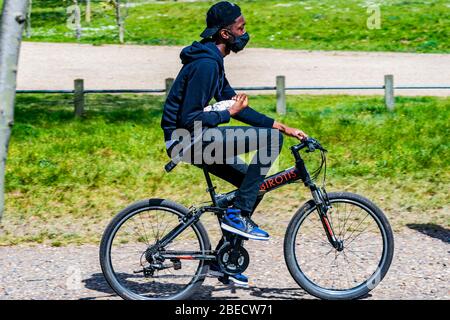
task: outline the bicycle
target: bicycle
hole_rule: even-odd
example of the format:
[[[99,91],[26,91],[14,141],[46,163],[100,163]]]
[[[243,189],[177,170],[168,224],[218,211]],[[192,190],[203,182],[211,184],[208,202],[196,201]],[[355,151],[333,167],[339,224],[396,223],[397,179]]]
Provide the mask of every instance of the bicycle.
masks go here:
[[[392,261],[394,246],[393,234],[387,218],[379,208],[369,200],[359,195],[347,192],[325,192],[326,168],[326,150],[314,138],[308,138],[290,148],[295,160],[294,166],[266,178],[260,188],[259,196],[293,182],[302,182],[311,191],[312,199],[306,202],[294,215],[287,228],[284,240],[284,257],[290,273],[299,286],[311,295],[323,299],[356,299],[367,295],[385,276]],[[219,225],[227,207],[232,203],[237,190],[224,194],[216,194],[208,170],[202,167],[211,199],[210,205],[188,208],[166,199],[148,199],[134,203],[117,214],[108,225],[102,237],[100,248],[100,262],[103,274],[113,290],[124,299],[188,299],[199,289],[208,273],[209,264],[214,261],[218,263],[225,275],[222,281],[227,282],[227,276],[244,272],[249,264],[249,254],[242,245],[246,238],[222,230],[223,245],[217,250],[212,250],[208,235],[199,218],[206,212],[212,212],[218,217]],[[299,152],[304,149],[308,152],[321,151],[321,165],[310,174]],[[167,172],[171,171],[181,159],[174,159],[165,166]],[[323,170],[323,184],[320,188],[314,182]]]

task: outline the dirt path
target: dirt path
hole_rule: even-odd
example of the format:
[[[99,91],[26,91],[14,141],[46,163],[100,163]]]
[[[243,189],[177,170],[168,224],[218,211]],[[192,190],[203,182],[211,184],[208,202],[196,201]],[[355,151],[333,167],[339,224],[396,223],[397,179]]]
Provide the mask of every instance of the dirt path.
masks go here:
[[[77,247],[73,246],[57,248],[44,246],[30,247],[0,247],[0,299],[118,299],[107,285],[101,273],[98,260],[98,249],[95,245]],[[395,251],[393,263],[385,279],[371,293],[368,299],[450,299],[450,240],[448,231],[432,232],[420,232],[409,229],[395,235]],[[313,299],[309,294],[300,289],[291,277],[285,265],[281,239],[273,239],[267,244],[255,241],[246,244],[252,260],[246,274],[250,277],[251,285],[249,289],[232,288],[219,284],[217,280],[212,278],[206,279],[201,291],[195,298],[200,299]]]
[[[249,48],[238,54],[232,54],[225,59],[227,76],[233,86],[263,86],[274,85],[276,75],[286,75],[286,86],[382,86],[384,74],[394,74],[396,85],[450,85],[450,54],[426,54],[312,51],[263,49]],[[94,46],[85,44],[46,43],[24,42],[21,52],[18,79],[18,89],[73,89],[73,79],[84,78],[86,89],[125,89],[164,88],[164,78],[176,76],[181,66],[179,54],[183,47],[161,46],[113,45]],[[445,90],[397,90],[396,95],[427,95],[450,96],[450,89]],[[301,92],[314,93],[383,94],[382,90],[372,91],[366,90],[338,91],[340,90],[327,91]]]

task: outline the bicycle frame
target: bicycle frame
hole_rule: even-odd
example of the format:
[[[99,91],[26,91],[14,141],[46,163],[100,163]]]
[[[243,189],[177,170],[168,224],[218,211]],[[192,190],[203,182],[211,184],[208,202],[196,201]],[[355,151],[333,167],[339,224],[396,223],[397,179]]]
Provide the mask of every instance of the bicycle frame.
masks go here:
[[[265,178],[259,189],[259,196],[288,184],[301,180],[310,190],[314,200],[317,206],[319,215],[328,239],[331,245],[338,250],[342,250],[342,244],[336,238],[327,216],[327,211],[331,207],[326,197],[321,189],[314,184],[311,178],[299,151],[308,146],[303,142],[290,148],[295,160],[295,166],[289,168]],[[208,171],[206,167],[202,167],[208,187],[206,192],[209,192],[213,206],[204,206],[191,209],[189,215],[185,216],[181,219],[180,224],[149,249],[156,246],[163,249],[181,233],[192,224],[198,221],[203,213],[208,212],[214,212],[218,217],[219,223],[229,204],[234,199],[237,189],[223,195],[217,195]],[[167,259],[211,260],[215,259],[214,255],[206,254],[203,252],[185,252],[165,251],[160,253],[161,257]],[[237,241],[234,245],[240,245],[241,241],[246,238],[236,237]]]

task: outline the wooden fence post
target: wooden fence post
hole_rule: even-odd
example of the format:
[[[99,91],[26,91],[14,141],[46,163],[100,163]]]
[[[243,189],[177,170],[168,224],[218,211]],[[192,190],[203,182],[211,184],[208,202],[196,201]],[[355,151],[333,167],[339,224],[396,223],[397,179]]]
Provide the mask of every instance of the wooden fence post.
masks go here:
[[[168,95],[173,84],[174,80],[173,78],[166,78],[165,81],[165,89],[166,99]]]
[[[285,76],[277,76],[276,79],[276,86],[277,104],[276,109],[277,113],[282,115],[286,114],[286,101],[285,80]]]
[[[393,75],[385,75],[384,78],[385,99],[385,104],[387,108],[390,112],[394,110],[395,101],[394,92],[394,84]]]
[[[82,79],[76,79],[74,82],[74,99],[75,115],[76,117],[80,117],[83,115],[84,111],[85,100],[84,95],[84,80]]]

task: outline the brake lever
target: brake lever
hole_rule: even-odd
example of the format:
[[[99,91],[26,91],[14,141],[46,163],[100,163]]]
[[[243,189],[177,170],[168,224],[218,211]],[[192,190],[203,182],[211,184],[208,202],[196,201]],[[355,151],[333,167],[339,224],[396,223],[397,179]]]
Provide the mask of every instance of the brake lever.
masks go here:
[[[316,149],[316,148],[313,143],[309,143],[311,142],[307,143],[307,148],[309,148],[305,151],[308,153],[314,152]]]
[[[328,151],[324,148],[322,146],[318,141],[314,139],[315,149],[318,149],[322,151],[326,152]]]
[[[321,146],[319,142],[316,139],[308,137],[308,138],[304,140],[305,145],[306,143],[307,148],[306,152],[308,153],[313,152],[318,149],[319,150],[323,150],[321,151],[327,152],[327,150]]]
[[[307,148],[307,150],[305,150],[307,153],[314,152],[316,149],[314,144],[315,140],[316,139],[314,139],[310,137],[309,137],[305,139],[304,142],[306,144]]]

